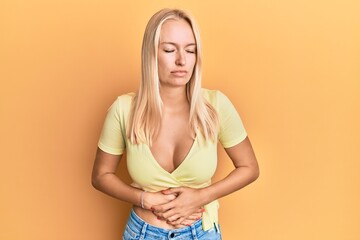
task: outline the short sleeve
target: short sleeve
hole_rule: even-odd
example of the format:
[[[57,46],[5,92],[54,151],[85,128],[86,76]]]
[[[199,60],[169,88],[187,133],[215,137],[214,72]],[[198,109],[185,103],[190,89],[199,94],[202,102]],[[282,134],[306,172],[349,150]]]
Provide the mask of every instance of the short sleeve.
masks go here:
[[[124,116],[123,112],[124,110],[122,106],[121,98],[119,96],[116,101],[112,104],[108,110],[101,133],[100,138],[98,143],[98,147],[105,152],[115,155],[122,155],[126,147],[126,141]]]
[[[242,121],[237,111],[234,106],[231,102],[224,94],[219,91],[217,91],[218,108],[217,108],[219,116],[220,124],[219,140],[221,144],[222,144],[224,148],[229,148],[243,141],[247,137],[247,133],[245,129]]]

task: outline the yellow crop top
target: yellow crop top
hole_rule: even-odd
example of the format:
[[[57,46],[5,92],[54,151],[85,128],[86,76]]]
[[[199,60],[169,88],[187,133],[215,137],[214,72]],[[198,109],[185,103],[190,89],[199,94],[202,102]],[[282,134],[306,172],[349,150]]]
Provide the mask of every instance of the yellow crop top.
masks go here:
[[[189,152],[183,161],[173,172],[169,173],[160,166],[153,156],[147,144],[132,144],[126,136],[126,126],[134,93],[130,93],[118,97],[117,99],[108,110],[100,138],[98,143],[98,147],[105,152],[116,155],[122,155],[126,149],[127,159],[127,165],[129,173],[133,181],[132,186],[151,192],[159,191],[164,189],[182,186],[194,188],[202,188],[210,185],[212,177],[217,167],[217,142],[205,140],[200,132],[196,132],[196,136],[193,144]],[[202,89],[202,93],[205,99],[215,108],[218,113],[220,122],[220,129],[218,135],[219,142],[226,148],[232,147],[245,139],[247,135],[239,115],[233,105],[225,95],[219,91],[213,90]],[[203,229],[207,230],[218,224],[218,209],[219,205],[217,200],[205,205],[205,211],[203,214]]]

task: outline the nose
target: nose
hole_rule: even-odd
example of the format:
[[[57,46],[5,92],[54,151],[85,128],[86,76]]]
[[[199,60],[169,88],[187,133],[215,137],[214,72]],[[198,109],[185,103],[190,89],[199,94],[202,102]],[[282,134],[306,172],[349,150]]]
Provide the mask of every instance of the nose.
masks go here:
[[[177,56],[176,54],[176,59],[175,64],[180,66],[184,66],[186,63],[185,55],[183,51],[178,51]]]

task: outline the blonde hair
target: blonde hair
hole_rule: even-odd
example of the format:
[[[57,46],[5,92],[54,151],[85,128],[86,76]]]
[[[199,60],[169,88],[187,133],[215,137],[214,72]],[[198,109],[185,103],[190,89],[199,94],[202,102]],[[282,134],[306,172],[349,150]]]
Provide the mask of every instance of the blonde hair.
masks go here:
[[[201,51],[200,36],[198,28],[192,16],[182,10],[176,9],[162,9],[152,16],[147,25],[143,37],[141,61],[142,75],[140,86],[133,100],[127,131],[127,135],[132,143],[146,143],[151,145],[153,139],[159,132],[161,125],[162,103],[160,95],[160,90],[157,58],[161,27],[166,20],[173,19],[184,19],[190,24],[196,41],[196,61],[192,75],[186,86],[186,90],[187,98],[190,104],[190,114],[189,123],[192,130],[200,129],[206,140],[211,139],[216,141],[219,123],[216,111],[203,97],[201,93]]]

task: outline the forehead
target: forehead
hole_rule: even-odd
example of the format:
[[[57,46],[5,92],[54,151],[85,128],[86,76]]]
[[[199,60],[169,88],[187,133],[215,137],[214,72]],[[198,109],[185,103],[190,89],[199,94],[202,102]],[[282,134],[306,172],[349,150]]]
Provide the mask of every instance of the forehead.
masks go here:
[[[164,22],[161,28],[160,35],[160,43],[169,42],[180,44],[184,44],[195,43],[195,38],[192,29],[190,25],[186,20],[182,19],[169,19]]]

